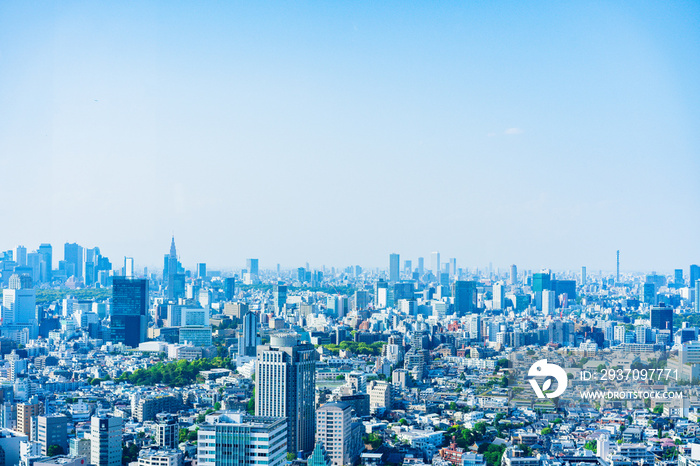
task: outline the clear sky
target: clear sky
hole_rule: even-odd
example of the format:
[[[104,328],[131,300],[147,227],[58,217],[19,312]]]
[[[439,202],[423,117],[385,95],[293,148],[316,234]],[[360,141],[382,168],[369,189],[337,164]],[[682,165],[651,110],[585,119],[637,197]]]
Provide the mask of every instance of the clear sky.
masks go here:
[[[212,267],[242,267],[246,257],[259,257],[262,268],[353,264],[387,267],[391,251],[412,260],[436,250],[465,267],[518,264],[522,268],[613,270],[616,249],[621,249],[622,270],[668,271],[700,260],[700,2],[683,2],[205,2],[48,2],[4,1],[0,3],[0,139],[3,249],[51,241],[60,259],[65,241],[98,247],[118,265],[127,254],[140,265],[161,266],[173,232],[184,265],[206,262]]]

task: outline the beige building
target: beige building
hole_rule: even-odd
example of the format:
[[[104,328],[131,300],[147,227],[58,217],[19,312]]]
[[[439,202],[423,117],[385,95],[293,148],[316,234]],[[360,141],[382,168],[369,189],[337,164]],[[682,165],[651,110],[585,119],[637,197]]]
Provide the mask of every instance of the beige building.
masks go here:
[[[382,409],[390,410],[392,403],[392,385],[385,381],[372,380],[367,385],[367,392],[370,396],[370,412],[373,414]]]
[[[351,465],[355,463],[363,447],[362,442],[362,423],[352,421],[353,410],[350,404],[341,402],[323,404],[316,412],[316,444],[321,443],[325,449],[334,466]]]

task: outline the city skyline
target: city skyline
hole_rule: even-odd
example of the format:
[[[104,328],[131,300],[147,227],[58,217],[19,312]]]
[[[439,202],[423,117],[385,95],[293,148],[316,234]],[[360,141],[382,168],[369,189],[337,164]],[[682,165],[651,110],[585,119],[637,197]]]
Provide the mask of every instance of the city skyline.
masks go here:
[[[178,236],[183,263],[240,264],[247,257],[259,257],[262,264],[361,264],[383,268],[391,251],[416,259],[437,250],[466,264],[525,264],[529,267],[614,269],[614,252],[623,251],[622,270],[672,270],[699,257],[700,171],[700,58],[700,7],[697,3],[569,4],[552,3],[484,5],[312,3],[269,6],[255,4],[171,3],[154,1],[127,5],[66,2],[45,8],[22,2],[2,2],[0,13],[0,149],[5,164],[3,188],[5,207],[4,245],[97,241],[110,258],[135,257],[140,264],[160,266],[163,239]]]

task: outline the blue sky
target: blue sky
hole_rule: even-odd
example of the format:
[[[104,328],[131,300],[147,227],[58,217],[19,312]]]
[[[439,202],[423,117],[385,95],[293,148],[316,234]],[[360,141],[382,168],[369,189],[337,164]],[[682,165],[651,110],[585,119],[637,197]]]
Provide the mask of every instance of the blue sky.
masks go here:
[[[269,2],[1,2],[0,6],[0,155],[3,161],[3,246],[36,248],[40,242],[96,244],[117,263],[128,254],[140,265],[159,266],[173,232],[186,266],[202,260],[216,267],[242,267],[246,257],[259,257],[263,268],[279,263],[284,267],[358,264],[386,267],[390,251],[412,260],[436,250],[468,267],[517,264],[524,268],[613,270],[615,250],[620,248],[623,269],[666,271],[700,261],[700,52],[700,5],[696,2]]]

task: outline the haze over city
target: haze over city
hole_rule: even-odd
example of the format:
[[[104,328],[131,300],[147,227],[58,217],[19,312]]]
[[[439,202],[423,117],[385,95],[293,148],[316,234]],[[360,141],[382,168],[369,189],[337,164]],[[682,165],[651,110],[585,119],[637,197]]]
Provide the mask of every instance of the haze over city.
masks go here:
[[[37,248],[40,243],[97,245],[112,258],[131,256],[141,265],[160,268],[162,252],[175,233],[184,263],[208,262],[212,267],[237,268],[249,257],[260,257],[261,267],[311,265],[385,267],[388,252],[414,259],[436,250],[468,267],[520,265],[524,268],[614,270],[615,250],[622,250],[622,270],[670,272],[700,257],[699,109],[700,4],[690,2],[583,3],[417,4],[298,3],[294,4],[141,2],[128,5],[80,2],[45,3],[3,2],[0,9],[0,149],[3,158],[4,246]]]

